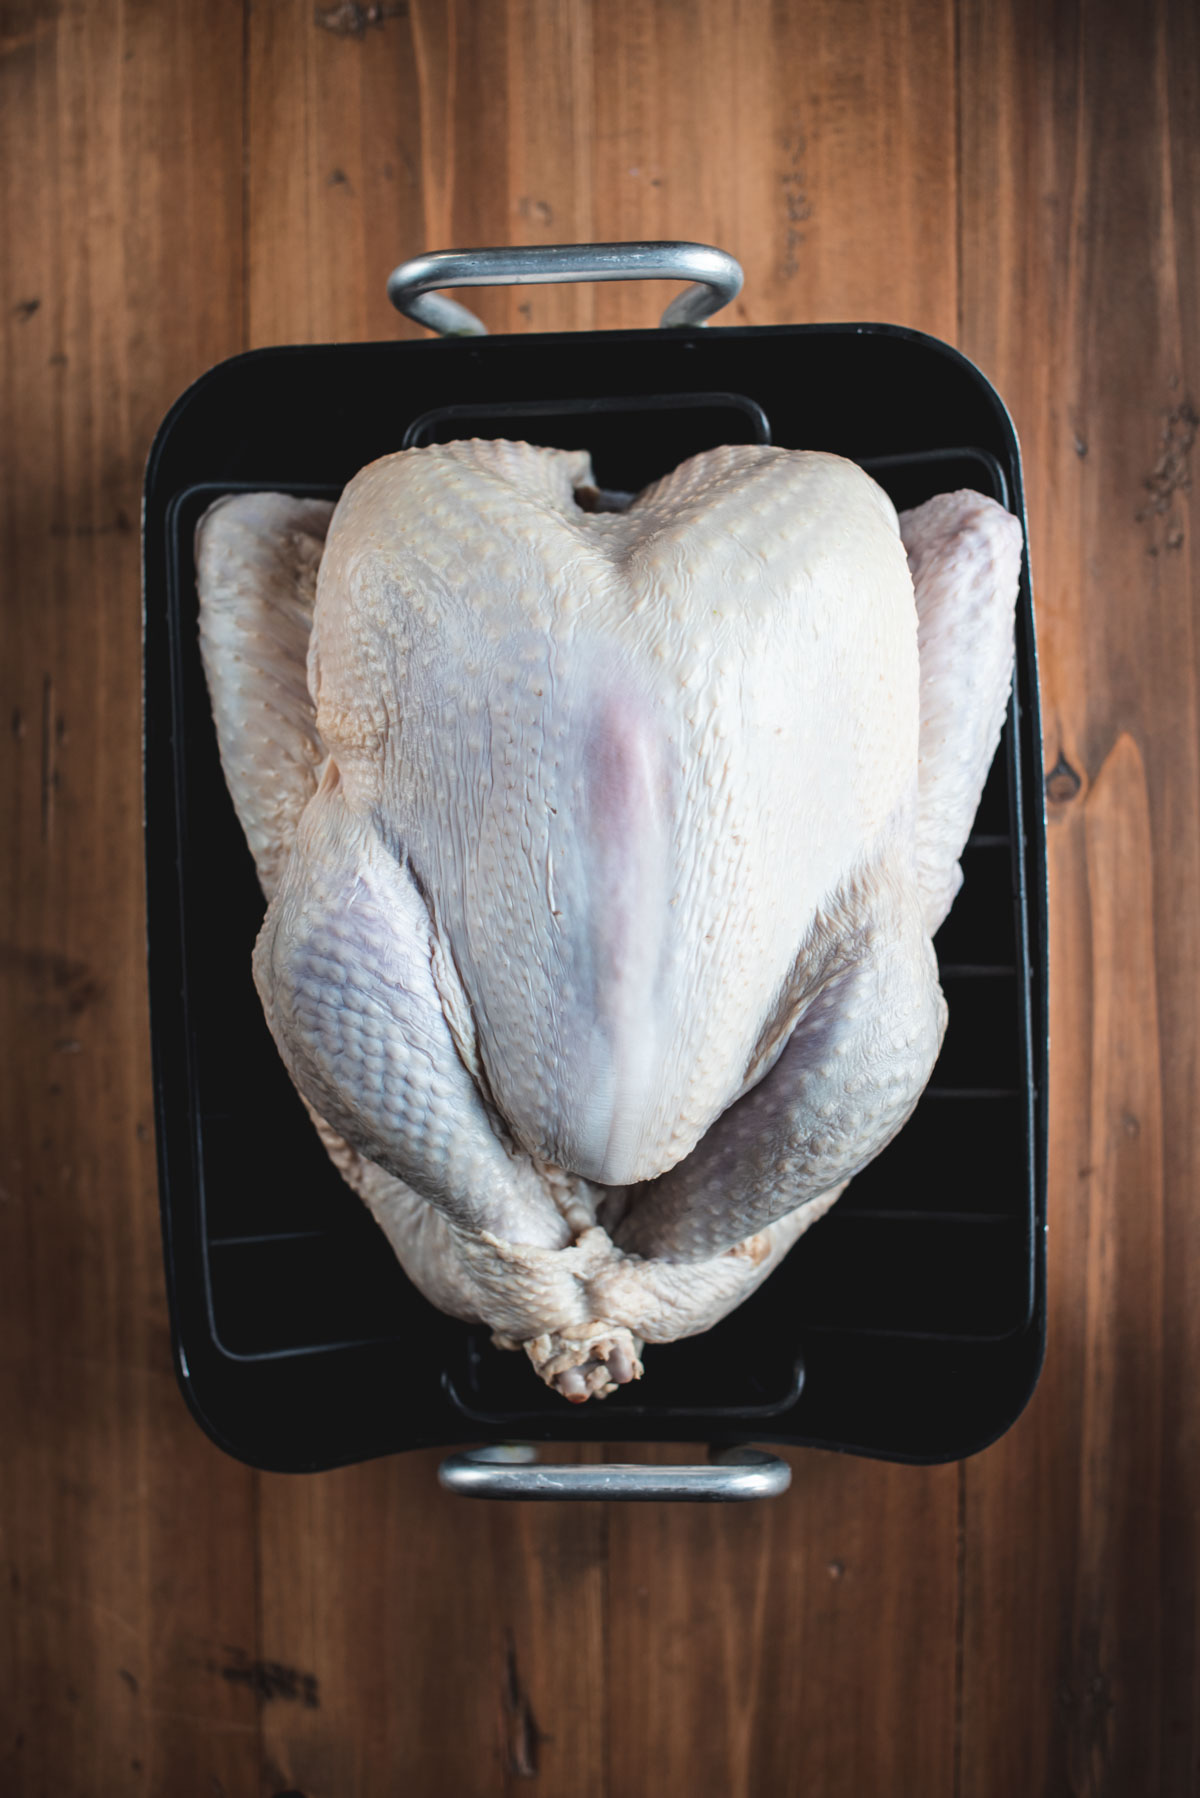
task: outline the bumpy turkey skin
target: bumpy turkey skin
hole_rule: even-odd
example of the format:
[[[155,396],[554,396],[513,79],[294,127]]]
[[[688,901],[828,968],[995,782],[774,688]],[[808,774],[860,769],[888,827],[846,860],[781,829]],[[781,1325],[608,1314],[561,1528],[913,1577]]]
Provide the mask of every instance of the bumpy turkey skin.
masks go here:
[[[639,1371],[639,1346],[704,1328],[741,1299],[906,1118],[929,1074],[945,1020],[929,938],[944,912],[1007,701],[1020,525],[980,495],[944,496],[902,521],[861,470],[835,457],[757,448],[717,451],[686,464],[619,514],[583,512],[574,496],[592,480],[583,455],[479,442],[387,457],[357,476],[339,502],[322,558],[307,673],[315,707],[297,706],[296,622],[323,521],[309,503],[256,494],[213,509],[198,534],[202,629],[225,769],[272,900],[255,968],[275,1036],[337,1159],[380,1218],[412,1276],[445,1308],[486,1319],[572,1398]],[[279,804],[277,719],[291,715],[293,779]]]

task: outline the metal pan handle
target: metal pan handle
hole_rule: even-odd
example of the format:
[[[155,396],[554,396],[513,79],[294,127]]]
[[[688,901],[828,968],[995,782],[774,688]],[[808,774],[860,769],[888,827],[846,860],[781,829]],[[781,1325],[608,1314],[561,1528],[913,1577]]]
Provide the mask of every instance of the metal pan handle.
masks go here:
[[[660,1464],[537,1465],[538,1449],[527,1445],[493,1445],[453,1455],[441,1464],[438,1475],[440,1486],[461,1495],[485,1498],[536,1500],[559,1499],[621,1501],[674,1500],[697,1502],[729,1502],[779,1495],[791,1484],[791,1468],[776,1455],[749,1446],[710,1451],[710,1464]]]
[[[699,325],[735,298],[743,285],[743,272],[737,260],[721,250],[694,242],[645,242],[502,247],[432,253],[413,258],[394,269],[387,282],[388,297],[399,311],[441,335],[487,335],[486,326],[469,309],[431,290],[447,287],[513,285],[642,279],[682,279],[694,283],[670,303],[660,319],[663,327]]]

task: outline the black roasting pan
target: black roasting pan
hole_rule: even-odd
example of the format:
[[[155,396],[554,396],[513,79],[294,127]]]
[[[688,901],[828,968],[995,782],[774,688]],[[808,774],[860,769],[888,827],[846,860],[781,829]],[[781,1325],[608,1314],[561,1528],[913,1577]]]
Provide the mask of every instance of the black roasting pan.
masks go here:
[[[215,495],[254,488],[333,497],[362,465],[399,447],[480,435],[590,449],[601,486],[635,490],[692,454],[725,442],[761,441],[833,451],[861,462],[902,508],[963,485],[992,494],[1025,523],[1019,444],[1002,401],[977,368],[941,340],[883,323],[726,328],[684,323],[663,329],[284,347],[252,351],[219,364],[186,391],[163,420],[148,460],[144,501],[145,795],[150,1002],[164,1255],[178,1377],[196,1420],[227,1451],[263,1469],[315,1470],[423,1445],[630,1441],[807,1444],[903,1461],[964,1457],[1004,1432],[1025,1405],[1039,1373],[1044,1344],[1047,1007],[1045,830],[1033,612],[1027,560],[1019,595],[1014,686],[1005,730],[964,859],[964,887],[936,943],[951,1018],[944,1050],[914,1118],[755,1296],[705,1336],[648,1351],[644,1381],[574,1409],[538,1384],[523,1357],[492,1350],[485,1333],[439,1314],[408,1283],[383,1236],[326,1159],[269,1037],[250,977],[250,952],[265,908],[224,783],[198,650],[193,528]],[[426,286],[450,278],[423,258]]]

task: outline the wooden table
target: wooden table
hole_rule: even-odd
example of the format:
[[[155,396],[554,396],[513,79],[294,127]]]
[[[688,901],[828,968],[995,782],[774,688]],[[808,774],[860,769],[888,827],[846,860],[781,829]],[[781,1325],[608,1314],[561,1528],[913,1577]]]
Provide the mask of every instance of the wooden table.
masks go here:
[[[1200,752],[1189,474],[1200,372],[1200,13],[1185,0],[1009,0],[397,0],[370,6],[279,0],[16,0],[0,9],[4,503],[0,949],[5,1037],[0,1148],[0,1791],[17,1795],[495,1794],[901,1798],[1191,1794],[1200,1788],[1200,1405]],[[139,485],[148,442],[168,403],[207,366],[249,345],[418,334],[387,307],[383,278],[402,256],[451,245],[656,237],[710,240],[738,255],[748,280],[729,322],[892,319],[958,343],[1005,394],[1024,442],[1041,649],[1052,882],[1051,1343],[1036,1399],[1006,1439],[965,1465],[917,1469],[799,1453],[788,1498],[747,1509],[487,1506],[439,1495],[429,1453],[310,1478],[263,1477],[221,1456],[187,1416],[171,1368],[159,1241],[144,963],[139,737]],[[478,295],[495,330],[648,325],[671,290],[617,287]]]

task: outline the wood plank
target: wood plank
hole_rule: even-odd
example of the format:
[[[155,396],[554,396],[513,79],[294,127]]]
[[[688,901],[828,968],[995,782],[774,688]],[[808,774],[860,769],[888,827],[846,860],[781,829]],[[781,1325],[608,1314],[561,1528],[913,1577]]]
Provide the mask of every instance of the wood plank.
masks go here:
[[[794,1483],[786,1497],[764,1504],[726,1507],[612,1506],[609,1530],[611,1792],[686,1792],[700,1798],[751,1798],[755,1794],[949,1793],[953,1790],[956,1627],[956,1469],[885,1466],[827,1454],[791,1454]],[[688,1450],[649,1453],[639,1446],[623,1458],[682,1459]]]
[[[247,29],[247,333],[250,344],[371,340],[420,330],[401,321],[386,299],[385,280],[393,265],[424,248],[423,110],[407,21],[391,15],[359,33],[336,27],[340,9],[291,1],[250,8]]]
[[[300,1787],[310,1798],[379,1797],[401,1790],[477,1798],[536,1789],[558,1798],[605,1793],[607,1707],[603,1659],[605,1507],[480,1502],[446,1495],[436,1487],[437,1453],[420,1453],[304,1480],[264,1479],[261,1539],[264,1658],[312,1667],[319,1680],[320,1708],[274,1707],[265,1722],[268,1766],[276,1786]]]
[[[954,44],[953,7],[938,0],[790,6],[755,0],[736,6],[713,0],[686,7],[616,0],[595,14],[595,220],[600,238],[688,238],[725,247],[742,261],[745,291],[721,322],[755,324],[884,319],[952,338],[956,318]],[[675,288],[607,287],[597,296],[596,325],[607,330],[653,324]]]
[[[0,791],[0,1000],[7,1051],[0,1098],[0,1472],[6,1603],[0,1633],[0,1784],[7,1794],[220,1790],[248,1796],[259,1788],[255,1699],[220,1676],[226,1644],[253,1644],[253,1478],[209,1446],[186,1414],[171,1371],[161,1265],[145,997],[140,780],[138,524],[142,465],[158,418],[185,383],[240,343],[240,8],[110,4],[6,7],[0,68],[3,305],[4,593],[0,679],[7,756]]]
[[[1041,648],[1051,840],[1052,952],[1050,1351],[1039,1393],[1012,1434],[967,1469],[962,1792],[1192,1793],[1199,1765],[1196,1718],[1199,1449],[1189,1388],[1195,1353],[1197,1022],[1197,675],[1186,479],[1197,386],[1196,22],[1192,8],[1165,3],[1143,18],[1106,4],[962,7],[963,343],[1005,393],[1024,441]]]

